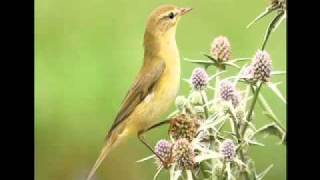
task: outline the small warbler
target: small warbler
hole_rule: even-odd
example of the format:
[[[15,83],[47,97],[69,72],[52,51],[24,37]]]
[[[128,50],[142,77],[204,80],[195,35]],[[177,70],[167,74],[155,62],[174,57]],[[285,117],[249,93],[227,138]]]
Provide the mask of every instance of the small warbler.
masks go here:
[[[124,100],[111,128],[107,134],[106,141],[97,160],[89,174],[87,180],[91,179],[97,169],[110,151],[129,135],[135,134],[150,150],[154,152],[144,140],[142,134],[158,123],[160,118],[169,108],[176,96],[179,89],[180,79],[180,59],[175,37],[177,24],[182,16],[190,11],[192,8],[179,8],[173,5],[162,5],[153,11],[150,15],[147,21],[144,37],[144,61],[142,66]]]

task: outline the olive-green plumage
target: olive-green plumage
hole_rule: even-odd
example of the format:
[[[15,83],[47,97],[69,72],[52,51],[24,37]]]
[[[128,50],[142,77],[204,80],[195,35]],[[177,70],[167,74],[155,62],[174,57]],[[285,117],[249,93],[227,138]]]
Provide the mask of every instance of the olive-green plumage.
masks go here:
[[[107,135],[106,142],[100,154],[87,179],[88,180],[92,177],[99,166],[110,151],[112,149],[128,135],[132,134],[136,134],[148,128],[157,123],[162,115],[167,112],[177,93],[179,88],[180,74],[180,59],[175,37],[176,30],[176,26],[181,16],[190,11],[190,8],[178,8],[172,5],[163,5],[153,11],[147,21],[144,37],[144,61],[142,66],[131,87],[123,101],[119,112],[116,117],[112,126]]]

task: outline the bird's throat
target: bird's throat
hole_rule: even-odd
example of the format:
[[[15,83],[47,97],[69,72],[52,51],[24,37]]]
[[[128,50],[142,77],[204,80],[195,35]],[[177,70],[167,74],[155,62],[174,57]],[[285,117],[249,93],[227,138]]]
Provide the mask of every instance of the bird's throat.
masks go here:
[[[163,34],[157,34],[155,35],[146,31],[144,37],[144,56],[150,58],[144,58],[147,59],[153,59],[149,57],[159,57],[165,61],[174,61],[179,60],[179,54],[178,49],[176,44],[175,33],[176,32],[172,32]]]

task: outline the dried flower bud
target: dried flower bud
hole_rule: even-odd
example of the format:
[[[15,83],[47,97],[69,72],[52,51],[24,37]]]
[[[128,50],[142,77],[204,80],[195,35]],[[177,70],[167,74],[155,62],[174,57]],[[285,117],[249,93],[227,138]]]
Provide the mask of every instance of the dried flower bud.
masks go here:
[[[255,80],[259,80],[263,82],[267,82],[270,80],[272,67],[272,62],[269,53],[268,53],[265,51],[258,50],[255,55],[252,61],[252,63],[251,65],[253,69],[253,77]]]
[[[236,153],[235,149],[235,145],[232,140],[226,139],[228,140],[223,141],[221,145],[220,146],[220,153],[223,155],[224,159],[224,160],[229,161],[233,161],[233,160],[235,157]]]
[[[164,167],[168,167],[171,162],[172,152],[172,143],[166,140],[159,140],[155,147],[155,153],[161,157],[161,158],[164,162],[162,163],[160,159],[157,156],[156,159],[156,163],[158,166],[158,167],[162,166]],[[163,164],[164,163],[166,164]]]
[[[231,51],[231,46],[229,41],[226,37],[222,36],[218,36],[220,37],[215,38],[212,43],[211,48],[211,53],[212,57],[216,59],[217,61],[221,62],[226,61],[230,59]]]
[[[175,101],[176,107],[181,111],[182,111],[187,102],[187,99],[183,96],[178,96]]]
[[[189,140],[190,142],[196,135],[197,131],[199,127],[199,120],[188,115],[182,114],[181,114],[176,117],[171,119],[169,130],[169,132],[170,136],[176,140],[181,138],[185,138]]]
[[[199,105],[203,104],[201,93],[199,91],[196,91],[192,92],[190,101],[192,105]]]
[[[181,169],[186,169],[188,170],[193,169],[194,165],[195,165],[194,158],[195,155],[191,144],[187,139],[183,138],[178,140],[174,143],[172,150],[173,160],[173,161],[177,163],[177,167]]]
[[[220,96],[222,100],[227,101],[231,101],[232,104],[235,108],[240,102],[240,98],[241,100],[240,94],[235,88],[233,84],[229,81],[227,80],[223,80],[225,81],[221,81],[220,86]]]
[[[193,88],[193,89],[198,90],[203,90],[207,87],[208,83],[208,75],[206,71],[202,68],[195,68],[192,73],[191,80]]]

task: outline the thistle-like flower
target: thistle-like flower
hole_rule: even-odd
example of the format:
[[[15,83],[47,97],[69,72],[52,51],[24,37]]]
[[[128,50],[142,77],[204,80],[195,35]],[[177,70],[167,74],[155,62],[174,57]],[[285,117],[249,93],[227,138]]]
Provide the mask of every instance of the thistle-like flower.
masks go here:
[[[212,57],[216,59],[217,61],[222,62],[226,61],[230,59],[231,51],[231,46],[229,41],[226,37],[222,36],[218,36],[220,37],[215,38],[212,43],[211,48],[211,53]]]
[[[161,157],[161,159],[165,162],[161,162],[161,161],[158,157],[154,157],[156,158],[156,163],[158,166],[159,167],[163,167],[167,168],[171,162],[172,152],[172,143],[166,140],[159,140],[155,147],[155,153]]]
[[[240,93],[236,90],[234,86],[231,82],[227,80],[222,80],[220,84],[220,96],[222,100],[227,101],[231,101],[233,106],[236,107],[240,102]]]
[[[229,139],[228,139],[224,141],[223,141],[221,145],[220,146],[220,152],[224,159],[224,160],[229,161],[233,161],[236,155],[235,145],[233,141]]]
[[[181,138],[185,138],[189,141],[193,141],[191,140],[196,136],[198,128],[199,128],[199,120],[193,117],[188,116],[190,115],[181,114],[171,119],[170,124],[169,133],[172,138],[176,140]]]
[[[187,139],[183,138],[178,140],[174,143],[172,150],[172,154],[173,160],[177,165],[178,168],[188,170],[193,169],[195,163],[194,159],[195,155],[193,150],[192,145]]]
[[[263,82],[267,82],[270,81],[271,74],[272,68],[272,61],[268,52],[264,51],[258,50],[255,55],[252,61],[252,65],[251,63],[253,73],[253,77],[255,80],[259,80]]]
[[[209,80],[207,72],[202,68],[195,68],[192,73],[191,80],[192,86],[194,90],[202,90],[206,89],[206,88],[208,84],[208,78]]]

